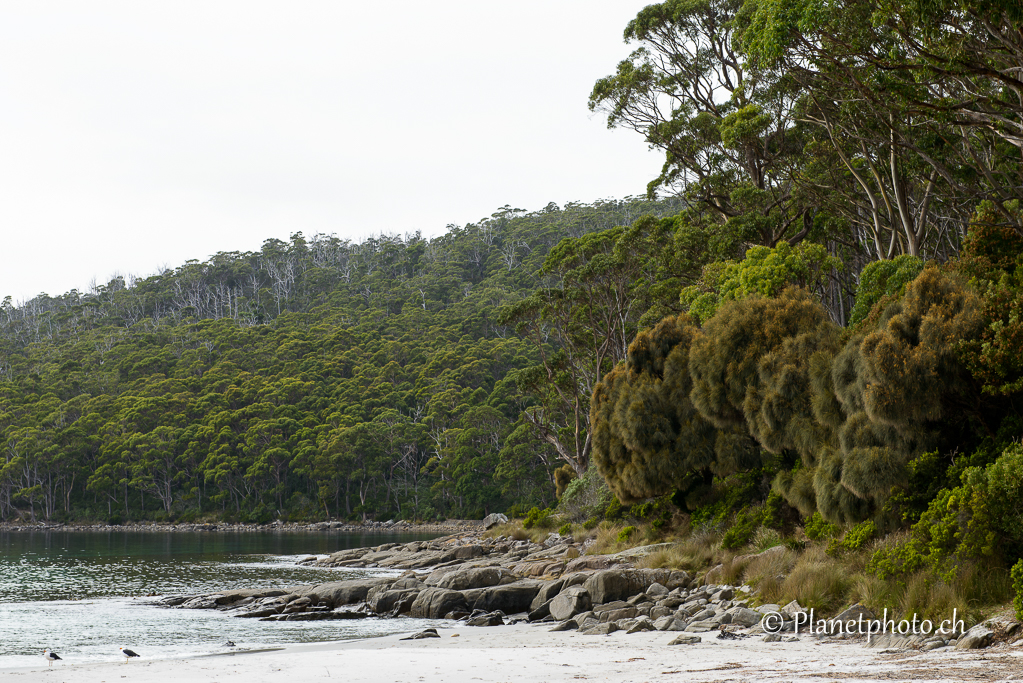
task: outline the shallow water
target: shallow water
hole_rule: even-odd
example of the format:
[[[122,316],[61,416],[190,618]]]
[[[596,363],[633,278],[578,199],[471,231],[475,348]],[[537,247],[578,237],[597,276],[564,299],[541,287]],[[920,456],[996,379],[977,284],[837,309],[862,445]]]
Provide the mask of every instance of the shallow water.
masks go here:
[[[148,659],[231,651],[225,644],[230,639],[239,648],[256,648],[292,643],[358,638],[419,629],[431,623],[426,620],[372,618],[352,621],[274,622],[226,617],[214,611],[157,608],[149,604],[158,595],[202,593],[234,588],[283,587],[385,573],[371,570],[325,569],[296,566],[296,561],[310,555],[324,555],[339,549],[426,539],[433,535],[254,532],[229,533],[69,532],[0,532],[0,635],[0,668],[38,665],[47,646],[69,662],[119,659],[119,646],[133,649]]]

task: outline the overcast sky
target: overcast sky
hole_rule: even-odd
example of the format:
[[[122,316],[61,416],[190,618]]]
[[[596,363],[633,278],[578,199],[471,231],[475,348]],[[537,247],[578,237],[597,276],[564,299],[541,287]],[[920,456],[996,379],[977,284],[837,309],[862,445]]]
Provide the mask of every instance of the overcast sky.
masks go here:
[[[0,2],[0,294],[21,301],[43,292],[55,295],[121,274],[146,275],[221,251],[256,251],[265,239],[331,232],[354,240],[383,232],[438,234],[448,225],[476,221],[506,204],[532,211],[556,203],[642,194],[661,163],[635,132],[607,129],[604,118],[587,111],[587,97],[595,80],[610,73],[631,48],[621,39],[624,26],[650,0],[601,0],[378,2],[139,1]]]

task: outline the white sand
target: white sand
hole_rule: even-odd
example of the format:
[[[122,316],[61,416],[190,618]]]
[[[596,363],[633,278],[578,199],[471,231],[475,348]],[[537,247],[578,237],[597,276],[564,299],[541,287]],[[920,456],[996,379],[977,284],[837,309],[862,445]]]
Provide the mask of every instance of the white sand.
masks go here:
[[[998,647],[983,651],[960,652],[947,648],[925,653],[914,652],[888,653],[862,647],[862,642],[820,643],[808,635],[793,643],[764,643],[757,637],[725,642],[703,633],[703,643],[691,646],[667,646],[677,633],[615,633],[608,636],[585,636],[572,632],[549,633],[547,625],[519,625],[487,628],[459,627],[439,630],[442,638],[404,641],[399,636],[294,646],[279,651],[165,660],[76,664],[68,658],[49,669],[41,656],[39,667],[0,670],[0,682],[119,683],[123,680],[144,683],[228,682],[249,683],[296,683],[311,681],[439,683],[475,681],[529,683],[588,680],[630,683],[642,681],[839,681],[992,681],[1023,678],[1023,648]]]

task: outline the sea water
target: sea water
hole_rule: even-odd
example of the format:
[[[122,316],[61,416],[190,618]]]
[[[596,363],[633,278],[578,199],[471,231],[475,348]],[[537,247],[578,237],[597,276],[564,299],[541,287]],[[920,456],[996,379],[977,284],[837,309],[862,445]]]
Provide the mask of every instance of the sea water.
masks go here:
[[[290,643],[353,639],[416,630],[436,623],[408,618],[291,622],[262,622],[257,619],[228,617],[216,611],[161,608],[151,605],[158,596],[203,593],[240,588],[277,588],[393,573],[379,570],[312,568],[295,564],[309,555],[325,555],[341,549],[429,539],[431,535],[399,534],[354,535],[337,532],[216,532],[36,531],[0,533],[0,669],[41,664],[43,650],[48,647],[69,662],[119,660],[119,647],[130,648],[146,658],[166,658],[272,647]]]

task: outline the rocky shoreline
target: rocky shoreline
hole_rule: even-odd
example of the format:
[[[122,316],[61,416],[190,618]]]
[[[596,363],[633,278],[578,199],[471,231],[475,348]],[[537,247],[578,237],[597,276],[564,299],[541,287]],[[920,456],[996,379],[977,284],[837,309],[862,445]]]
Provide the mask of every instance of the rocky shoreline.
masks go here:
[[[211,594],[166,596],[152,604],[181,609],[214,609],[230,616],[275,621],[409,617],[454,620],[469,626],[493,626],[518,623],[547,624],[551,631],[576,631],[584,635],[605,635],[615,632],[667,631],[679,633],[668,645],[695,645],[705,638],[732,639],[756,637],[770,643],[814,638],[822,642],[864,637],[838,632],[832,626],[811,634],[796,628],[809,615],[797,602],[786,605],[758,605],[750,586],[715,584],[681,570],[636,568],[636,559],[663,546],[648,546],[612,555],[584,555],[585,546],[552,532],[542,544],[505,537],[486,538],[477,530],[426,541],[344,550],[325,557],[308,557],[298,564],[328,568],[394,569],[392,576],[374,576],[281,589],[223,591]],[[931,650],[947,647],[974,649],[1019,637],[1020,623],[1009,620],[985,622],[956,637],[875,635],[867,645],[878,648]],[[876,618],[865,608],[856,604],[833,618],[842,622]],[[437,638],[436,630],[427,629],[412,638]]]
[[[347,533],[423,533],[450,534],[457,531],[483,530],[480,520],[446,520],[433,523],[414,523],[405,521],[329,522],[297,523],[277,521],[265,524],[228,523],[224,522],[198,523],[129,523],[114,525],[101,523],[85,524],[6,522],[0,524],[0,532],[35,532],[42,531],[93,532],[127,531],[132,532],[222,532],[229,533],[280,531],[284,532]]]

